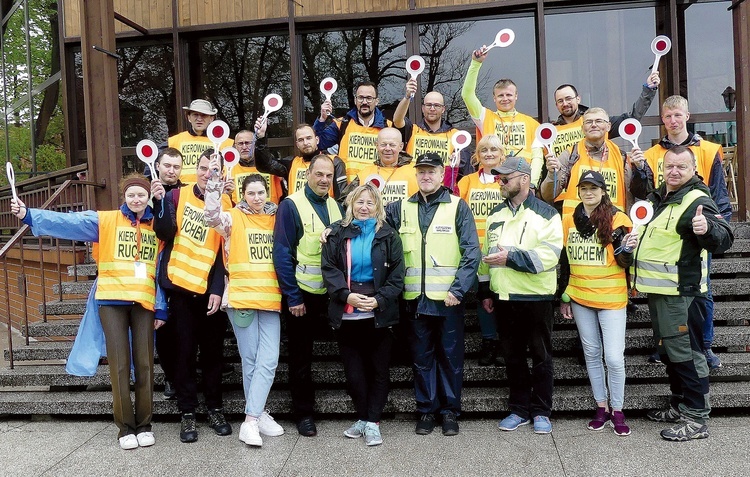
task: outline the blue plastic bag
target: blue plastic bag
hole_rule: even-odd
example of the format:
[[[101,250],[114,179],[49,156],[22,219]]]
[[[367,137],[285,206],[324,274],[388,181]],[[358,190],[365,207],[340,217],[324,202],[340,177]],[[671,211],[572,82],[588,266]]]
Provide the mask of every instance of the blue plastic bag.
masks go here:
[[[85,311],[83,316],[72,348],[66,364],[66,372],[72,375],[90,377],[96,374],[100,359],[106,355],[106,342],[98,311],[99,308],[95,296],[97,280],[96,279],[88,297]]]

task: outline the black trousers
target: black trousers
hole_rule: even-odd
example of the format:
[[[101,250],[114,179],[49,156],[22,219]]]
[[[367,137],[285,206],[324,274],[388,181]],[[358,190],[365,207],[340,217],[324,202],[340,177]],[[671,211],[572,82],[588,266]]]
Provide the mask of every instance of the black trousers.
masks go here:
[[[170,293],[169,304],[169,319],[175,327],[176,343],[176,356],[173,380],[175,385],[177,402],[179,410],[184,413],[194,412],[198,405],[196,375],[196,359],[199,348],[201,360],[203,392],[207,409],[222,409],[222,397],[221,384],[224,347],[224,339],[226,328],[226,317],[224,312],[218,312],[212,315],[207,315],[209,294],[198,295],[178,290]]]
[[[315,391],[312,379],[311,367],[313,354],[313,346],[315,339],[321,339],[332,336],[332,332],[328,323],[327,312],[328,298],[327,294],[317,295],[302,291],[306,314],[300,317],[296,317],[290,314],[285,299],[282,303],[282,308],[287,328],[288,346],[289,383],[292,402],[293,412],[297,420],[314,415]]]
[[[343,362],[346,379],[347,391],[352,399],[357,415],[357,419],[370,422],[379,422],[384,408],[387,402],[389,387],[389,363],[392,349],[395,338],[391,328],[376,328],[373,318],[359,320],[344,320],[337,334],[338,343]]]
[[[525,419],[541,416],[549,417],[551,413],[553,390],[553,365],[551,340],[553,313],[552,301],[505,301],[495,300],[494,305],[501,347],[506,364],[509,388],[509,408],[511,412]],[[527,358],[527,351],[532,359],[532,369],[528,369]]]
[[[155,346],[159,361],[163,371],[165,381],[174,382],[174,378],[177,355],[177,345],[176,326],[170,319],[155,332]]]

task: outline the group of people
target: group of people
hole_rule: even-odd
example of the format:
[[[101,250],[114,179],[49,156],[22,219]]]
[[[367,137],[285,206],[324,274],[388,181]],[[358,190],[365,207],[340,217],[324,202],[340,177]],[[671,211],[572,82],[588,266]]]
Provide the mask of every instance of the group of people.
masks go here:
[[[335,333],[357,421],[343,432],[347,438],[363,438],[368,447],[382,444],[380,421],[387,402],[391,354],[404,336],[411,354],[417,415],[415,433],[430,434],[439,423],[445,436],[458,435],[464,367],[465,304],[475,294],[482,341],[479,365],[506,363],[510,414],[498,422],[499,429],[510,432],[530,423],[537,434],[550,433],[553,392],[552,324],[555,304],[578,328],[596,407],[588,428],[597,431],[611,426],[617,436],[631,434],[625,419],[625,330],[629,288],[647,293],[659,359],[666,364],[672,395],[669,408],[648,413],[650,419],[675,423],[660,436],[677,441],[708,437],[708,371],[715,357],[710,348],[712,312],[708,275],[711,254],[728,250],[733,240],[720,148],[687,130],[687,100],[674,95],[661,108],[668,136],[650,150],[625,153],[611,141],[620,120],[645,114],[659,84],[658,73],[651,74],[631,112],[612,118],[602,109],[582,107],[576,87],[562,84],[556,91],[558,141],[546,152],[532,144],[538,122],[514,109],[519,90],[511,79],[500,79],[492,89],[496,112],[482,106],[474,91],[486,51],[474,51],[461,95],[477,127],[476,151],[456,153],[450,140],[455,129],[444,117],[444,96],[433,90],[422,97],[422,121],[413,124],[406,116],[417,81],[409,80],[391,122],[378,107],[378,85],[365,81],[354,88],[355,105],[343,118],[333,118],[331,101],[324,101],[314,125],[299,125],[293,133],[298,156],[277,159],[268,149],[264,119],[234,137],[241,158],[229,177],[205,132],[218,110],[200,98],[185,107],[189,130],[170,138],[157,163],[158,178],[132,174],[120,181],[124,202],[120,210],[66,214],[27,209],[21,201],[12,200],[12,211],[37,234],[95,242],[99,276],[95,294],[106,339],[119,444],[124,449],[153,445],[152,414],[154,340],[166,380],[165,397],[175,397],[181,414],[180,441],[196,442],[197,368],[199,362],[209,425],[218,436],[233,433],[223,414],[221,379],[227,316],[238,342],[246,405],[238,439],[251,446],[262,446],[262,437],[285,433],[264,408],[278,364],[282,323],[288,342],[289,387],[296,428],[303,437],[317,435],[312,365],[314,340]],[[654,209],[652,222],[635,230],[626,212],[634,198],[650,200]],[[135,373],[135,408],[129,394],[131,350]]]

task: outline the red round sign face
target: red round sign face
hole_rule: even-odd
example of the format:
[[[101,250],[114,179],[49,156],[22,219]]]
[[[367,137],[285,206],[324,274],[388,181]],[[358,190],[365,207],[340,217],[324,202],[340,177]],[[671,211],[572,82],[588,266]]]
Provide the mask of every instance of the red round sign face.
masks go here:
[[[144,156],[149,157],[152,155],[154,151],[150,145],[144,145],[141,150]]]
[[[659,51],[663,51],[667,49],[667,45],[666,41],[662,40],[659,40],[656,44],[656,49]]]
[[[331,91],[333,88],[333,83],[330,81],[326,81],[324,84],[324,90],[329,91]]]
[[[624,132],[628,135],[634,135],[637,131],[636,125],[632,123],[628,123],[630,124],[626,124],[624,128]]]
[[[548,128],[545,128],[541,130],[540,134],[541,138],[545,140],[549,140],[552,136],[552,130]]]
[[[278,104],[278,99],[274,97],[270,98],[269,97],[268,103],[269,107],[276,107]]]
[[[215,125],[211,128],[211,132],[213,136],[219,138],[225,135],[225,131],[222,125]]]
[[[411,69],[412,70],[416,71],[416,70],[420,69],[421,65],[419,61],[417,60],[412,60],[409,65]]]
[[[638,207],[635,211],[635,215],[638,219],[642,220],[646,218],[648,214],[648,210],[644,207]]]
[[[510,39],[510,34],[506,33],[502,33],[500,36],[500,41],[503,43],[505,43],[509,41]]]
[[[460,135],[456,138],[456,142],[460,145],[464,145],[467,143],[468,139],[465,135]]]
[[[381,185],[379,180],[377,179],[371,179],[370,181],[375,187],[380,188]]]
[[[224,155],[224,161],[227,162],[234,162],[237,158],[237,157],[233,151],[227,151]]]

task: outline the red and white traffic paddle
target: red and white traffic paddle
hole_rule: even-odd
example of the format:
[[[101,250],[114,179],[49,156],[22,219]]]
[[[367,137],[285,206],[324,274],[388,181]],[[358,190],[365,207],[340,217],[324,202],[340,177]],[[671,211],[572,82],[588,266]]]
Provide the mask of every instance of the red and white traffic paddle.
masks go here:
[[[410,74],[412,79],[416,80],[419,74],[421,74],[425,68],[425,60],[419,55],[411,55],[406,61],[406,71]],[[410,98],[413,99],[414,95],[413,93]]]
[[[330,101],[332,96],[337,90],[337,82],[334,78],[330,77],[326,77],[321,81],[320,85],[320,89],[321,93],[326,97],[326,101]]]
[[[497,33],[494,42],[487,46],[483,49],[483,53],[485,54],[492,49],[496,47],[504,48],[512,44],[515,38],[515,34],[513,30],[509,28],[506,28],[501,30]]]
[[[454,148],[450,163],[451,170],[450,171],[450,187],[451,191],[455,191],[455,185],[458,169],[460,162],[460,152],[471,144],[471,136],[467,131],[459,130],[454,133],[451,138],[451,142]]]
[[[136,153],[139,159],[148,166],[152,180],[158,178],[155,169],[154,164],[159,155],[157,145],[152,140],[144,139],[139,141],[136,147]]]
[[[235,148],[230,146],[226,148],[221,151],[222,157],[223,155],[224,166],[226,170],[226,176],[225,180],[231,180],[231,170],[234,166],[238,164],[240,156],[239,151]]]
[[[263,120],[267,119],[268,115],[273,112],[278,111],[283,105],[283,100],[281,96],[277,94],[273,93],[267,95],[264,99],[264,106],[265,110],[262,118]]]
[[[651,49],[655,56],[655,59],[652,68],[651,74],[655,73],[658,69],[659,62],[662,56],[666,55],[671,49],[671,42],[670,38],[664,35],[660,35],[655,37],[651,44]]]
[[[637,119],[629,118],[623,121],[622,121],[619,127],[619,135],[624,139],[630,142],[633,146],[633,148],[638,148],[638,139],[642,131],[642,125]]]
[[[549,153],[551,150],[551,145],[555,142],[558,133],[556,127],[550,123],[542,123],[537,128],[535,132],[535,142],[543,147],[547,148]],[[557,168],[553,172],[553,190],[556,194],[557,188]]]
[[[645,200],[641,200],[634,203],[630,211],[630,217],[634,225],[631,233],[635,233],[639,226],[648,224],[653,217],[654,212],[653,205],[649,202]]]
[[[214,148],[213,148],[215,152],[219,152],[219,148],[222,143],[227,140],[230,134],[230,130],[228,125],[226,122],[219,120],[213,120],[209,125],[207,129],[207,137],[212,141]]]
[[[381,193],[385,185],[385,180],[381,175],[377,174],[371,174],[365,179],[365,183],[372,183]]]

